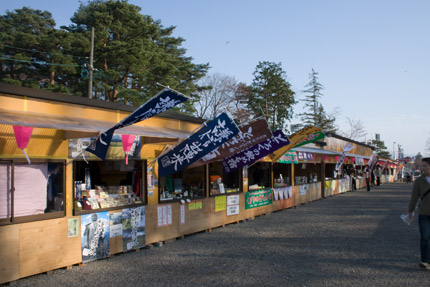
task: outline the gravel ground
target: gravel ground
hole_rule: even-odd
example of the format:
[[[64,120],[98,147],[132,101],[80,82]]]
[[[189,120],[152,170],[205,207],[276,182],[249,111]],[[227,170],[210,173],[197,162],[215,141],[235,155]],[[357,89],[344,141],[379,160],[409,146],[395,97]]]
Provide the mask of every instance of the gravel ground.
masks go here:
[[[50,275],[42,274],[24,278],[10,284],[12,286],[355,286],[430,286],[430,272],[418,269],[419,255],[419,240],[418,225],[416,221],[408,226],[401,221],[400,214],[406,210],[412,185],[396,183],[373,188],[369,193],[364,190],[343,194],[274,213],[257,217],[253,220],[214,229],[209,233],[204,232],[186,236],[184,240],[176,240],[163,246],[115,255],[111,258],[88,263],[81,267],[75,266],[70,270],[61,269],[53,271]]]

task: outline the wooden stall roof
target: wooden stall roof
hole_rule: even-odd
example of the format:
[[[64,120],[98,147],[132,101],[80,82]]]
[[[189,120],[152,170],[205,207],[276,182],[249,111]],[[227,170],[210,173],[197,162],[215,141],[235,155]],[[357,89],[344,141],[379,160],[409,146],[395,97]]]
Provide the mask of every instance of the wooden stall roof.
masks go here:
[[[128,112],[133,112],[137,107],[127,105],[120,103],[106,101],[94,99],[90,99],[78,96],[70,95],[43,90],[29,88],[0,83],[0,93],[13,95],[17,96],[28,97],[59,102],[73,104],[81,105],[83,106],[100,108],[112,110],[118,110]],[[172,119],[185,121],[200,124],[206,120],[170,111],[166,111],[156,116]]]

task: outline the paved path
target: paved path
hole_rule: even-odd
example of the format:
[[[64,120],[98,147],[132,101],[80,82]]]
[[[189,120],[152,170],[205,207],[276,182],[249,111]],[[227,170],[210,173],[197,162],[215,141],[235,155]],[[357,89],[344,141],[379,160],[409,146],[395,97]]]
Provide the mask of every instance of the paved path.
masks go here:
[[[373,189],[369,193],[363,190],[335,196],[293,208],[258,217],[254,220],[215,229],[209,233],[204,232],[188,236],[183,240],[176,240],[159,248],[145,249],[138,252],[131,252],[114,256],[110,259],[96,261],[81,267],[74,266],[72,270],[56,270],[50,275],[42,274],[19,280],[10,285],[17,286],[415,286],[430,286],[430,272],[418,269],[419,255],[419,238],[417,221],[408,226],[399,219],[400,214],[406,210],[412,185],[402,184],[387,184]]]

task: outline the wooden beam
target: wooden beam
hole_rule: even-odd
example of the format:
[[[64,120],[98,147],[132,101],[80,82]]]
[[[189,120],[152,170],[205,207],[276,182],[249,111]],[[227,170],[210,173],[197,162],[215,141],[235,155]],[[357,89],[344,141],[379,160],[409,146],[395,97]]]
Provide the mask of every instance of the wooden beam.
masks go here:
[[[142,136],[143,144],[175,144],[179,141],[178,140],[177,138],[170,138],[148,137],[144,136],[143,138]]]
[[[97,137],[99,133],[95,132],[74,131],[73,131],[65,130],[64,133],[64,139],[68,139],[83,138]]]

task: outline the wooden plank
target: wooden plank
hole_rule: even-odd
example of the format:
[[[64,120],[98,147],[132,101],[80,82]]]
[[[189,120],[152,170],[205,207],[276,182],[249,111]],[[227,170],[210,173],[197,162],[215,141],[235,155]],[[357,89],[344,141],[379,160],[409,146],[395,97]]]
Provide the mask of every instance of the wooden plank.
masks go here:
[[[68,237],[68,218],[55,219],[19,224],[19,276],[20,278],[40,273],[46,272],[67,266],[80,263],[82,259],[81,256],[81,240],[80,236],[72,237]]]
[[[110,253],[111,255],[119,253],[121,253],[124,251],[123,248],[123,238],[122,236],[118,236],[116,237],[110,238]]]
[[[9,225],[7,226],[0,226],[0,256],[1,260],[0,269],[0,284],[13,281],[19,279],[19,225]]]

